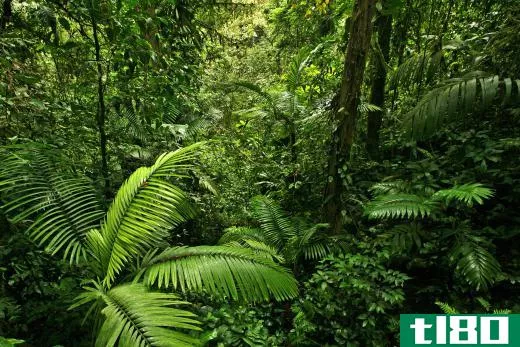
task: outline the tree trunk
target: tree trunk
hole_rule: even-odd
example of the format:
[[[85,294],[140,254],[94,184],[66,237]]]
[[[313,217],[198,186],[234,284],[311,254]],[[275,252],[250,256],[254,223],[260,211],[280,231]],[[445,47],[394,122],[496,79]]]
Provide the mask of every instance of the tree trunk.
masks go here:
[[[7,25],[10,21],[12,16],[12,0],[4,0],[2,7],[2,15],[0,18],[0,29],[3,30],[5,29]]]
[[[92,15],[93,36],[95,48],[95,54],[97,69],[98,100],[97,115],[97,122],[100,139],[101,165],[101,172],[104,182],[104,192],[105,198],[110,199],[110,185],[107,158],[107,140],[105,128],[105,123],[106,111],[104,97],[103,72],[100,43],[99,44],[98,26],[93,14]]]
[[[334,109],[334,119],[337,126],[333,134],[329,155],[327,174],[327,184],[325,190],[324,208],[327,219],[334,233],[340,233],[342,228],[341,195],[343,189],[341,173],[350,156],[351,148],[354,140],[358,106],[364,74],[367,53],[370,45],[372,30],[372,19],[374,12],[376,0],[356,0],[352,14],[349,37],[345,58],[344,68],[341,86]]]
[[[390,46],[390,42],[392,27],[392,16],[380,16],[376,22],[376,26],[378,34],[378,41],[381,55],[377,54],[373,54],[374,66],[374,74],[372,82],[370,103],[383,109],[385,100],[385,89],[387,76],[387,72],[385,64],[389,61]],[[379,111],[372,111],[368,113],[367,132],[367,150],[371,159],[378,159],[379,155],[379,134],[382,123],[383,110]]]

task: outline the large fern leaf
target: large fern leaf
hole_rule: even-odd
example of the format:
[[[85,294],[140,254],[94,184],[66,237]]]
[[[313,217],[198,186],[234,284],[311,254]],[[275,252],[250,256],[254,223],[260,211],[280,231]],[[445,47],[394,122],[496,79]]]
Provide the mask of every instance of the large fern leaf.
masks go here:
[[[469,206],[473,206],[474,203],[483,204],[484,200],[489,198],[493,196],[493,190],[485,187],[482,184],[476,183],[457,185],[449,189],[439,190],[433,195],[433,199],[446,201],[448,203],[454,200],[461,202]]]
[[[424,231],[420,223],[413,222],[406,224],[400,224],[394,227],[389,231],[383,234],[382,237],[391,240],[391,244],[395,251],[410,251],[414,246],[418,249],[420,249],[422,245],[422,241],[425,235]]]
[[[76,263],[85,258],[85,235],[92,228],[98,226],[104,214],[101,201],[95,190],[91,181],[85,177],[73,174],[72,170],[68,167],[60,152],[54,149],[34,144],[26,144],[6,148],[0,158],[0,191],[4,196],[6,202],[3,208],[6,214],[10,216],[12,222],[30,222],[27,232],[32,239],[40,245],[44,245],[52,255],[62,251],[64,258]]]
[[[481,289],[485,290],[496,281],[501,272],[501,268],[499,263],[489,251],[473,240],[464,239],[455,245],[450,254],[450,259],[456,263],[456,270],[470,285],[474,286],[477,290]]]
[[[490,107],[494,102],[505,103],[509,103],[519,99],[518,87],[520,86],[520,81],[515,81],[509,78],[501,79],[497,76],[491,76],[482,72],[474,72],[461,77],[463,78],[452,79],[444,82],[426,94],[414,108],[405,116],[404,127],[411,133],[412,137],[420,139],[431,135],[447,122],[458,117],[462,117],[467,113],[476,110],[484,110]],[[516,89],[516,93],[512,92]]]
[[[176,151],[161,155],[151,167],[142,167],[135,171],[121,187],[108,211],[106,218],[98,234],[92,234],[90,240],[98,260],[104,270],[105,276],[105,284],[110,284],[128,261],[145,253],[156,246],[169,235],[170,229],[193,215],[193,211],[188,202],[186,194],[166,179],[173,176],[182,177],[181,171],[191,166],[186,163],[192,159],[200,143]]]
[[[436,203],[434,201],[430,201],[428,198],[412,194],[389,194],[378,196],[367,204],[365,208],[365,213],[370,219],[405,218],[429,217],[434,211],[436,207]]]
[[[285,214],[277,203],[268,197],[262,196],[257,196],[252,199],[251,204],[253,210],[253,214],[260,223],[260,227],[264,234],[266,240],[268,244],[272,245],[278,249],[282,249],[285,242],[290,238],[295,235],[294,227],[290,219]]]
[[[231,227],[224,230],[224,234],[221,237],[218,242],[221,245],[236,241],[249,240],[254,240],[260,242],[266,242],[263,232],[259,229],[247,227]]]
[[[435,304],[441,309],[444,314],[460,314],[460,312],[456,309],[447,303],[438,301],[436,301]]]
[[[226,296],[233,299],[242,299],[250,301],[268,300],[272,296],[277,300],[283,300],[295,297],[298,293],[297,282],[288,270],[262,255],[256,254],[253,250],[245,248],[222,246],[198,246],[194,247],[171,247],[152,259],[148,264],[143,264],[144,278],[146,283],[150,285],[156,284],[160,287],[172,287],[183,292],[192,290],[200,292],[204,291],[214,294]]]
[[[188,330],[200,330],[200,322],[195,319],[196,315],[191,312],[175,307],[189,303],[179,300],[175,294],[152,292],[142,284],[125,284],[117,286],[108,291],[104,290],[102,285],[96,285],[92,287],[85,287],[86,292],[78,297],[72,308],[92,301],[105,307],[100,311],[104,318],[95,343],[95,347],[110,347],[114,346],[125,347],[157,346],[172,347],[187,347],[199,345],[199,340],[182,332]]]

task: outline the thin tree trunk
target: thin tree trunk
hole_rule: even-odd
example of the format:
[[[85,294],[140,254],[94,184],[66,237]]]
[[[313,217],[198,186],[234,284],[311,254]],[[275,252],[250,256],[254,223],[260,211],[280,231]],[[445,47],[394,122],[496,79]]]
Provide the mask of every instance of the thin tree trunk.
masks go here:
[[[97,69],[98,98],[97,117],[97,122],[100,139],[101,165],[101,171],[104,182],[104,194],[107,199],[110,197],[110,186],[107,155],[107,138],[105,128],[105,123],[106,111],[104,97],[103,72],[100,43],[99,44],[98,27],[97,23],[92,14],[93,37],[95,48],[95,54]]]
[[[5,29],[7,25],[10,21],[12,16],[12,0],[4,0],[2,8],[2,15],[0,18],[0,29],[3,30]]]
[[[334,116],[337,126],[333,134],[328,163],[327,176],[327,182],[325,190],[324,208],[327,219],[334,233],[340,233],[342,228],[341,197],[343,187],[340,173],[349,159],[352,145],[354,140],[359,101],[365,68],[367,54],[371,40],[372,26],[372,19],[374,12],[376,0],[357,0],[354,6],[350,28],[349,39],[346,52],[343,75],[340,89],[334,111]]]
[[[385,90],[387,75],[387,70],[385,64],[389,61],[390,43],[392,28],[392,16],[380,16],[376,23],[378,34],[378,41],[382,56],[375,54],[373,55],[374,63],[374,76],[372,82],[370,103],[383,109],[385,101]],[[383,114],[383,110],[379,111],[372,111],[368,113],[367,132],[367,150],[371,159],[378,159],[379,155],[379,134],[382,123]]]

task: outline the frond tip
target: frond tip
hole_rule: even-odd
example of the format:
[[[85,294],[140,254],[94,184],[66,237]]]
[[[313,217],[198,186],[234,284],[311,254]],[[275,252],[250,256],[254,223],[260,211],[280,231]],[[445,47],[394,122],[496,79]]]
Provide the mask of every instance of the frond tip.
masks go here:
[[[496,103],[508,104],[519,101],[520,97],[518,90],[520,86],[520,81],[508,78],[500,79],[498,75],[493,76],[479,71],[475,71],[460,78],[452,79],[446,81],[426,94],[420,101],[405,117],[404,126],[411,134],[413,138],[420,139],[429,137],[443,125],[449,121],[477,110],[484,111]]]
[[[470,285],[474,286],[477,290],[481,289],[485,290],[496,281],[501,273],[501,269],[500,265],[494,256],[486,249],[477,243],[467,240],[468,241],[458,243],[451,252],[450,256],[451,260],[456,262],[456,272],[462,276]]]
[[[183,292],[191,290],[200,292],[204,290],[213,294],[226,296],[235,299],[240,299],[248,301],[268,301],[271,295],[277,300],[284,300],[292,298],[298,295],[297,282],[289,271],[263,255],[249,248],[222,246],[197,246],[195,247],[171,247],[152,259],[144,266],[145,282],[150,285],[156,284],[160,287],[172,287]]]
[[[475,203],[479,204],[483,204],[484,200],[489,198],[493,196],[493,190],[485,187],[482,184],[476,183],[457,185],[449,189],[445,189],[437,191],[433,196],[434,199],[439,200],[443,200],[448,203],[454,200],[461,202],[471,207]]]
[[[412,194],[390,194],[378,196],[375,199],[368,203],[365,209],[365,214],[371,219],[402,218],[409,218],[426,217],[431,215],[435,208],[435,203],[421,196]]]
[[[200,330],[200,322],[195,319],[196,315],[191,312],[173,307],[189,303],[181,301],[174,294],[151,292],[142,284],[125,284],[112,288],[109,292],[99,294],[106,305],[101,312],[105,318],[97,337],[96,347],[106,347],[117,346],[124,347],[157,346],[172,347],[176,346],[183,347],[196,346],[200,344],[198,340],[178,330]]]

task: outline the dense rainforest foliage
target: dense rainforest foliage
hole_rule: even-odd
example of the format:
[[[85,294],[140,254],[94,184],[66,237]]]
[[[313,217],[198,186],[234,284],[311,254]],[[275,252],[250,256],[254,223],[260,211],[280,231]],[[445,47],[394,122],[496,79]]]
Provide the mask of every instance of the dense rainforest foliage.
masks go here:
[[[0,346],[398,346],[400,313],[520,312],[520,50],[520,2],[510,0],[0,0]]]

